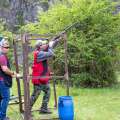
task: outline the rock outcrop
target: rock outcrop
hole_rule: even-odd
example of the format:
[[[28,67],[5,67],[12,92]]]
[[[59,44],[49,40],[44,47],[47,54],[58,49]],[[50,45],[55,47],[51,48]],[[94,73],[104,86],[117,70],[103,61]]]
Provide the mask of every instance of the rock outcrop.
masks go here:
[[[35,22],[37,21],[37,17],[38,11],[44,11],[48,10],[50,5],[54,4],[55,0],[0,0],[1,3],[0,8],[0,19],[1,17],[3,21],[6,22],[8,28],[13,31],[17,29],[21,25],[23,25],[29,22]]]

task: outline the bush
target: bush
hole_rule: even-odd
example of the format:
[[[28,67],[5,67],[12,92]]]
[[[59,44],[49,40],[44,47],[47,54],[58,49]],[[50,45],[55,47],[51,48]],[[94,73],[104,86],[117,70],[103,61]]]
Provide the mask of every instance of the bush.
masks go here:
[[[79,85],[93,87],[108,86],[114,83],[116,83],[115,68],[115,67],[113,63],[118,60],[116,56],[117,56],[117,51],[116,49],[119,44],[120,32],[120,18],[119,14],[113,14],[114,8],[113,4],[108,0],[100,0],[102,1],[94,0],[71,0],[66,4],[59,4],[55,6],[46,12],[39,15],[39,20],[40,22],[33,24],[29,24],[23,28],[29,32],[40,33],[42,33],[40,34],[49,33],[56,34],[62,30],[67,26],[72,24],[73,23],[78,22],[79,24],[68,32],[67,31],[68,41],[68,60],[70,76],[74,76],[74,74],[77,74],[78,79],[77,77],[74,81],[72,77],[72,83],[78,86]],[[58,72],[59,73],[63,73],[64,71],[63,72],[64,63],[63,65],[64,56],[60,45],[60,47],[56,49],[56,58],[55,65]]]

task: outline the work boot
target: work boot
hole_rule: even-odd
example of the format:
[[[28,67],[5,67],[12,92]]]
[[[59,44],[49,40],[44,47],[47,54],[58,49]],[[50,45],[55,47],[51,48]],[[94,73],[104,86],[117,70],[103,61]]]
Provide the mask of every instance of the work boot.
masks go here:
[[[51,113],[53,112],[48,109],[40,109],[40,112],[38,113],[47,114],[53,114]]]

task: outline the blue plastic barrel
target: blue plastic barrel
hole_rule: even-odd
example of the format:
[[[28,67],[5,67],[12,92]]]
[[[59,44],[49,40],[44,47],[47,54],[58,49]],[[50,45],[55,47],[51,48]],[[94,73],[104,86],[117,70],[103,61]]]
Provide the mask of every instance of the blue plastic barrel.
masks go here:
[[[74,120],[74,111],[73,98],[70,96],[60,96],[58,102],[58,112],[60,120]]]

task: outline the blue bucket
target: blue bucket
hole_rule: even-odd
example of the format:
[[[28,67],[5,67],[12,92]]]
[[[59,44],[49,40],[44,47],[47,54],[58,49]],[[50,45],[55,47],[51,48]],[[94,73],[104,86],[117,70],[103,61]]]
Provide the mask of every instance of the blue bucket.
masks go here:
[[[58,112],[60,120],[74,120],[74,111],[73,98],[70,96],[61,96],[59,97],[58,106]]]

